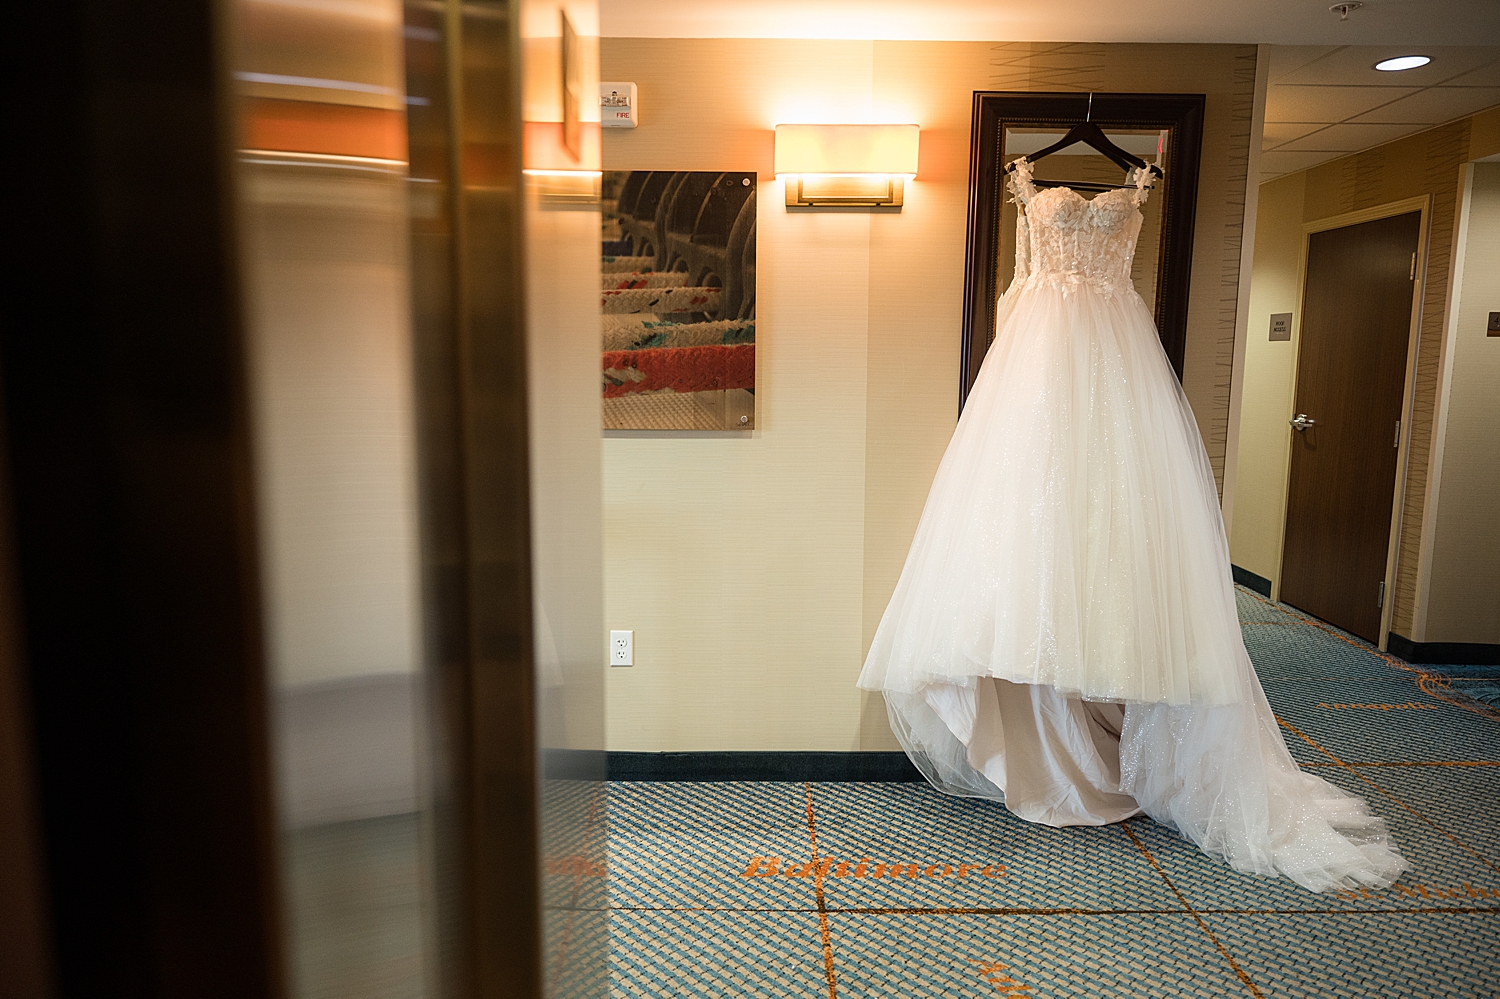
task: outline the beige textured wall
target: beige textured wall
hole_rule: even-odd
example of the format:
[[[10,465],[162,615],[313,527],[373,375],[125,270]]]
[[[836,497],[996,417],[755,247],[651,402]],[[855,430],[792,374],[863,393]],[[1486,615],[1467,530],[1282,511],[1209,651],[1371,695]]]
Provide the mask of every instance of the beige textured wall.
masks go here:
[[[853,684],[861,649],[866,383],[871,228],[918,217],[786,213],[781,186],[770,177],[773,125],[779,121],[867,121],[872,119],[872,45],[868,42],[602,40],[602,78],[639,83],[642,127],[604,134],[607,168],[759,170],[757,430],[753,434],[615,438],[604,440],[606,627],[635,630],[635,667],[608,671],[608,747],[626,750],[737,749],[857,749],[859,699]]]
[[[893,588],[936,466],[956,422],[970,118],[974,89],[1203,92],[1208,94],[1185,382],[1217,472],[1222,478],[1255,67],[1255,47],[764,40],[603,39],[602,78],[639,84],[642,126],[634,131],[605,130],[606,168],[753,169],[760,171],[757,431],[751,436],[614,436],[604,441],[607,627],[636,631],[636,667],[610,670],[608,682],[609,747],[617,750],[895,749],[881,702],[853,688],[865,650]],[[923,126],[919,172],[900,214],[788,214],[770,168],[775,123],[911,121]]]
[[[1260,186],[1240,413],[1240,435],[1233,522],[1230,542],[1232,563],[1278,583],[1289,456],[1286,419],[1294,398],[1296,357],[1300,336],[1299,270],[1304,238],[1302,227],[1306,173],[1298,173]],[[1288,312],[1295,316],[1292,341],[1269,341],[1270,315]]]
[[[1430,642],[1466,642],[1500,644],[1500,497],[1500,449],[1497,445],[1500,405],[1500,337],[1486,336],[1487,314],[1500,310],[1500,163],[1475,163],[1468,167],[1455,272],[1446,357],[1444,361],[1438,424],[1441,443],[1435,456],[1435,503],[1430,572],[1415,640]]]
[[[526,176],[523,206],[526,257],[527,357],[533,594],[541,744],[547,748],[602,749],[604,740],[603,545],[599,373],[599,207],[545,202],[538,177]],[[523,114],[528,123],[560,123],[563,118],[561,86],[561,21],[556,4],[546,0],[525,0],[521,8]],[[597,6],[594,0],[569,0],[563,6],[579,38],[584,129],[597,128],[598,104],[587,98],[597,92]]]
[[[1417,641],[1455,640],[1418,637],[1419,590],[1431,573],[1435,523],[1424,516],[1437,483],[1430,481],[1436,459],[1434,436],[1443,350],[1448,325],[1450,284],[1465,162],[1500,151],[1500,109],[1493,109],[1271,182],[1261,188],[1251,290],[1251,311],[1245,368],[1239,460],[1231,554],[1235,563],[1276,582],[1285,509],[1286,419],[1294,389],[1289,370],[1294,361],[1301,304],[1295,286],[1303,223],[1430,194],[1431,204],[1408,461],[1393,598],[1392,632]],[[1294,311],[1294,340],[1290,343],[1265,343],[1270,312]]]

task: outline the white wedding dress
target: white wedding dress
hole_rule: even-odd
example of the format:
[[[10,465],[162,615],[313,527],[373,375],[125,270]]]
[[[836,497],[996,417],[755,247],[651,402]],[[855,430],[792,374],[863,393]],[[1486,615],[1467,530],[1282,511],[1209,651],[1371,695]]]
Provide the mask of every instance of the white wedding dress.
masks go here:
[[[1284,875],[1309,889],[1390,884],[1407,866],[1364,801],[1300,770],[1291,757],[1242,643],[1216,486],[1191,411],[1129,274],[1150,175],[1090,200],[1065,187],[1037,191],[1022,159],[1011,185],[1021,207],[1015,280],[998,303],[996,335],[932,485],[907,560],[858,682],[861,687],[883,691],[894,731],[916,765],[939,791],[997,799],[1024,819],[1052,825],[1100,825],[1145,812],[1241,871]]]

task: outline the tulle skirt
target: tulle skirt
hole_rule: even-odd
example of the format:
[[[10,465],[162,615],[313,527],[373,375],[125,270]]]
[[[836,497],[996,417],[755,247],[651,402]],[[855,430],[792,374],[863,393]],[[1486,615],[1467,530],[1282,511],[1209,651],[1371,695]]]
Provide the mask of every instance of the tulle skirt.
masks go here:
[[[859,685],[884,692],[894,731],[917,766],[940,791],[999,799],[1023,818],[1054,825],[1103,824],[1145,812],[1241,870],[1285,875],[1310,889],[1391,883],[1407,866],[1362,800],[1299,770],[1290,756],[1241,640],[1217,490],[1190,408],[1161,347],[1151,316],[1138,294],[1059,284],[1035,274],[1012,288],[1000,301],[996,336],[935,479],[901,577],[872,644]]]

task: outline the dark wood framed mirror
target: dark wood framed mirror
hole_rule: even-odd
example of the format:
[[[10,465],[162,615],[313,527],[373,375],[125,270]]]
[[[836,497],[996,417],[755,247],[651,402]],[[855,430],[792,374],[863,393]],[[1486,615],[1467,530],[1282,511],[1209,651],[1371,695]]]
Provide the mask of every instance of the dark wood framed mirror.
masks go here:
[[[960,394],[961,411],[995,333],[995,306],[1013,271],[1016,208],[1007,196],[1005,164],[1018,156],[1047,146],[1073,125],[1086,120],[1096,122],[1113,141],[1150,162],[1160,164],[1165,172],[1148,203],[1132,279],[1153,312],[1167,357],[1181,380],[1186,339],[1194,226],[1205,101],[1204,94],[1059,93],[980,91],[974,93],[971,146]],[[1035,175],[1039,180],[1126,183],[1119,168],[1087,147],[1081,145],[1035,162]]]

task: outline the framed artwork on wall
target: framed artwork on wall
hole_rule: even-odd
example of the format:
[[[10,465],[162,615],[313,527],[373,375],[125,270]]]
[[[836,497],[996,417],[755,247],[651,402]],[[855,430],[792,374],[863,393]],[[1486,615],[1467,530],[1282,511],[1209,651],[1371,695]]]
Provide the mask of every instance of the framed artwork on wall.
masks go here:
[[[993,339],[997,301],[1013,274],[1017,210],[1008,195],[1006,163],[1047,147],[1074,126],[1087,120],[1097,124],[1115,144],[1165,171],[1143,209],[1144,219],[1131,274],[1132,282],[1152,312],[1165,352],[1180,381],[1183,370],[1205,98],[1203,94],[1059,93],[982,91],[974,93],[964,301],[960,411]],[[1090,190],[1127,183],[1119,167],[1081,143],[1035,163],[1034,176],[1057,183],[1080,182]]]
[[[607,430],[750,430],[755,427],[756,179],[755,172],[605,171],[602,181],[602,366],[603,428]]]

